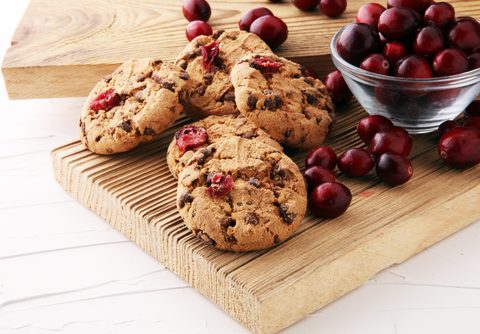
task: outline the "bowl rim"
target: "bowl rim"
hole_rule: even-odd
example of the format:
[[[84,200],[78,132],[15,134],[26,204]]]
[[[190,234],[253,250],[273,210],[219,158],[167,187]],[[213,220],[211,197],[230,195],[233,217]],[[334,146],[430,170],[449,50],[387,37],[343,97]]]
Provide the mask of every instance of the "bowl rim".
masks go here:
[[[337,31],[332,38],[330,44],[331,53],[334,60],[338,62],[356,76],[366,77],[372,79],[386,81],[393,83],[422,83],[427,84],[434,83],[449,83],[457,81],[463,81],[475,78],[477,75],[480,83],[480,68],[454,75],[441,77],[425,78],[404,78],[380,74],[368,71],[349,63],[338,54],[336,46],[336,42],[341,32],[348,26],[355,23],[349,23]]]

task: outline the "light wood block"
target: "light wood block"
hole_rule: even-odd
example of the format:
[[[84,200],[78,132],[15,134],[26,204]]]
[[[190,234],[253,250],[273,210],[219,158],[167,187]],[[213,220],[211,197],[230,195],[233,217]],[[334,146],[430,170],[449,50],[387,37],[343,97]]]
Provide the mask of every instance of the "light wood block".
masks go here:
[[[169,173],[165,160],[166,149],[175,129],[189,121],[182,118],[176,126],[165,133],[156,141],[142,146],[130,152],[111,157],[98,156],[87,151],[79,141],[55,149],[52,154],[56,179],[65,190],[169,268],[254,333],[268,334],[277,332],[361,285],[380,271],[394,264],[400,263],[419,252],[474,222],[480,218],[480,167],[462,171],[452,169],[442,164],[436,150],[436,142],[433,135],[416,137],[412,155],[415,176],[408,184],[395,188],[386,187],[373,175],[358,179],[338,178],[350,187],[354,195],[352,204],[346,214],[334,220],[320,220],[308,214],[295,236],[277,247],[266,251],[237,254],[219,251],[197,240],[181,221],[175,206],[176,181]],[[353,101],[339,112],[340,120],[328,142],[339,152],[349,147],[361,145],[353,130],[364,111]],[[293,159],[303,166],[304,154],[294,154]]]

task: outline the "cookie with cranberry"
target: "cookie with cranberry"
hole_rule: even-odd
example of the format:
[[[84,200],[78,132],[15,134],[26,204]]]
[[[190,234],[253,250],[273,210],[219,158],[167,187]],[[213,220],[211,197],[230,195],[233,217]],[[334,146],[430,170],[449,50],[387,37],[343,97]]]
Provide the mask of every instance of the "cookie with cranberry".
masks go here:
[[[100,154],[111,154],[128,151],[143,142],[152,140],[175,121],[183,110],[187,94],[188,74],[180,67],[157,60],[144,58],[129,60],[97,84],[88,97],[81,114],[80,123],[80,136],[83,143],[93,152]]]
[[[174,177],[177,178],[180,172],[191,158],[196,151],[204,149],[211,144],[228,137],[239,137],[251,140],[257,140],[267,144],[281,151],[282,147],[266,133],[257,127],[243,116],[227,115],[222,116],[211,116],[190,125],[185,126],[176,132],[167,152],[167,163],[170,170]]]
[[[306,212],[306,192],[304,180],[298,166],[287,156],[277,149],[258,141],[235,137],[230,137],[207,146],[208,154],[200,151],[195,152],[189,163],[179,175],[179,181],[177,191],[177,204],[180,214],[188,228],[200,239],[220,249],[236,252],[258,250],[274,246],[287,239],[299,226]]]
[[[235,90],[235,98],[238,109],[243,115],[269,134],[273,138],[283,145],[291,148],[310,149],[322,143],[330,129],[334,116],[334,110],[332,101],[325,86],[319,80],[304,75],[304,70],[302,66],[286,59],[272,55],[264,54],[262,55],[250,55],[243,58],[235,65],[231,72],[231,80]]]
[[[266,43],[256,35],[243,31],[219,31],[210,36],[200,36],[191,41],[175,61],[175,63],[185,69],[192,80],[192,84],[189,90],[190,101],[185,113],[192,118],[198,119],[212,115],[222,115],[238,113],[235,103],[234,90],[230,82],[229,74],[235,63],[242,57],[250,53],[271,53],[270,49]]]

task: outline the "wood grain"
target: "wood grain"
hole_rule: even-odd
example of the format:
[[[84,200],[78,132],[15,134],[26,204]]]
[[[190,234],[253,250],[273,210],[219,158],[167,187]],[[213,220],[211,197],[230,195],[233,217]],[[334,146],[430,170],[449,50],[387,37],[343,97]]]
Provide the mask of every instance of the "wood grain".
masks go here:
[[[340,181],[348,185],[354,194],[353,202],[346,214],[334,220],[321,220],[308,215],[295,235],[285,243],[271,250],[241,254],[235,254],[218,251],[196,239],[184,226],[175,207],[176,182],[170,174],[165,162],[165,153],[174,131],[189,120],[181,119],[177,125],[162,135],[157,141],[144,145],[133,151],[112,157],[97,156],[88,151],[77,141],[56,149],[52,152],[55,176],[60,185],[74,197],[98,214],[147,252],[156,258],[254,333],[275,333],[359,286],[380,271],[394,264],[399,263],[477,220],[480,216],[480,167],[464,171],[454,170],[442,164],[436,152],[434,135],[417,137],[412,155],[415,175],[412,181],[402,187],[390,188],[382,184],[373,174],[361,179],[349,179],[339,176]],[[339,111],[342,116],[328,143],[339,152],[348,147],[361,145],[353,129],[364,111],[353,102]],[[304,153],[291,155],[301,167]]]
[[[3,62],[2,69],[8,93],[11,98],[86,96],[97,81],[104,75],[111,72],[120,63],[130,58],[153,56],[172,61],[187,43],[184,34],[186,22],[181,13],[181,1],[177,0],[112,0],[108,1],[88,0],[32,0],[17,28]],[[210,0],[213,11],[210,21],[214,29],[237,29],[237,23],[243,12],[257,6],[268,6],[275,14],[285,20],[289,28],[289,37],[286,43],[277,50],[280,55],[314,68],[322,75],[334,68],[330,58],[329,45],[330,39],[339,28],[354,20],[358,9],[366,0],[349,0],[347,10],[340,18],[330,19],[316,11],[308,13],[299,11],[288,1],[278,4],[272,4],[266,1],[232,0]],[[480,2],[469,0],[451,0],[458,14],[480,17]]]

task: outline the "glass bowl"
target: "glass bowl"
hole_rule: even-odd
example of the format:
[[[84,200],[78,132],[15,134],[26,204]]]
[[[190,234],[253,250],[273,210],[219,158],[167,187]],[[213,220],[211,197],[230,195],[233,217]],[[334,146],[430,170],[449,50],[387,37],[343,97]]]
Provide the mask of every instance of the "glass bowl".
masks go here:
[[[442,122],[456,118],[480,93],[480,69],[474,70],[453,76],[424,79],[406,79],[378,74],[366,71],[349,63],[340,57],[336,48],[337,39],[345,28],[341,28],[332,39],[330,47],[334,64],[341,73],[353,94],[361,105],[369,114],[386,116],[396,125],[402,127],[412,134],[428,133],[435,131]]]

